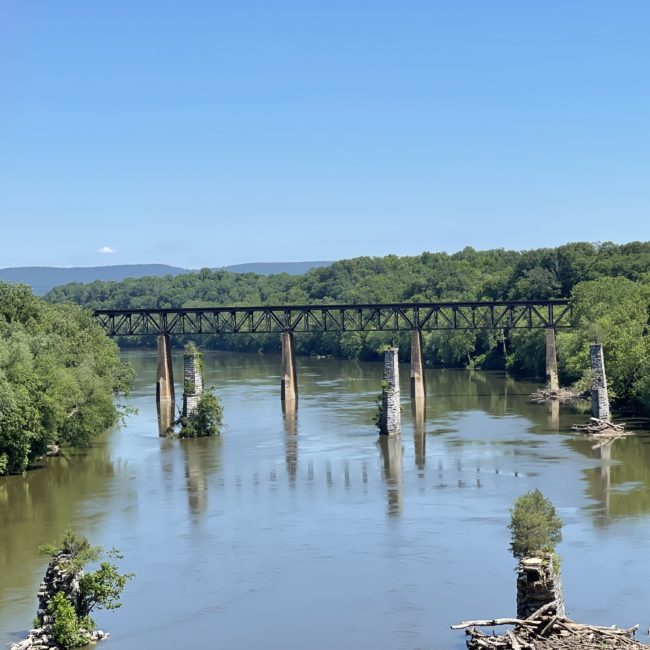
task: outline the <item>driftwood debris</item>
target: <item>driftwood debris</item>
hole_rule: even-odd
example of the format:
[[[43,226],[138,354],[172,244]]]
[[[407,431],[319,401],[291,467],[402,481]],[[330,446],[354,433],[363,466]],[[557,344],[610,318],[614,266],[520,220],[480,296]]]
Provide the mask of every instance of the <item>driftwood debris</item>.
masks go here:
[[[607,420],[604,420],[592,417],[587,425],[572,425],[572,430],[594,436],[605,437],[620,437],[633,434],[625,431],[625,424],[615,424]]]
[[[548,614],[555,605],[555,601],[544,605],[525,619],[502,618],[498,619],[467,621],[450,627],[454,629],[464,629],[467,636],[466,644],[469,650],[480,650],[488,648],[494,650],[576,650],[599,649],[603,650],[627,649],[632,650],[650,647],[636,640],[634,636],[639,626],[635,624],[632,628],[604,627],[577,623],[569,618]],[[513,625],[514,629],[506,631],[500,635],[493,633],[489,635],[476,628],[481,627],[493,627],[501,625]]]

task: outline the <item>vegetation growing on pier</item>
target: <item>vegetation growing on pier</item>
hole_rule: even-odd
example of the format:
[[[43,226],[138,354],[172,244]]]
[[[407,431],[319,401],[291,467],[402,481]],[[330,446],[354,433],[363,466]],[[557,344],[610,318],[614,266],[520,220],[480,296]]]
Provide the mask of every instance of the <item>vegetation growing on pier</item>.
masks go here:
[[[214,388],[210,387],[202,391],[199,397],[195,412],[180,417],[175,424],[180,426],[177,436],[181,438],[192,438],[219,435],[221,431],[223,419],[223,409],[221,401],[214,393]],[[201,386],[203,386],[205,369],[203,358],[197,347],[192,341],[185,345],[185,352],[193,357],[196,369],[201,379]],[[193,380],[185,376],[184,381],[184,392],[188,394],[196,394],[196,386]]]
[[[635,242],[622,245],[579,243],[521,252],[502,250],[477,251],[468,247],[454,254],[426,252],[414,257],[387,256],[379,258],[361,257],[310,270],[302,276],[241,274],[205,269],[193,274],[68,285],[54,289],[48,296],[54,302],[69,300],[90,307],[187,307],[209,305],[289,304],[464,300],[484,300],[572,298],[579,328],[573,333],[559,333],[557,342],[560,378],[564,383],[580,381],[588,364],[586,345],[595,334],[603,339],[608,376],[613,396],[631,400],[650,410],[650,339],[647,335],[650,288],[650,242]],[[427,366],[502,368],[539,377],[544,375],[544,331],[503,331],[423,332],[423,357]],[[402,358],[409,358],[409,333],[305,333],[295,338],[296,354],[318,354],[355,359],[380,359],[383,346],[395,337]],[[240,351],[277,351],[279,344],[278,335],[205,336],[202,343],[207,347]],[[132,339],[128,344],[153,344],[153,339]]]
[[[179,418],[180,429],[177,435],[181,438],[194,438],[198,437],[219,435],[221,431],[223,419],[223,408],[221,402],[217,396],[212,393],[213,389],[208,389],[200,396],[196,411],[193,415]]]
[[[125,394],[132,381],[131,369],[120,362],[118,348],[95,323],[90,313],[70,304],[51,304],[35,297],[27,286],[0,283],[0,474],[23,472],[37,458],[45,454],[50,445],[86,446],[98,435],[117,421],[122,411],[114,402],[115,394]]]
[[[524,494],[516,499],[511,510],[511,520],[509,526],[512,535],[510,548],[515,558],[520,558],[535,552],[554,553],[556,545],[562,541],[562,522],[556,513],[554,506],[542,493],[539,489]]]

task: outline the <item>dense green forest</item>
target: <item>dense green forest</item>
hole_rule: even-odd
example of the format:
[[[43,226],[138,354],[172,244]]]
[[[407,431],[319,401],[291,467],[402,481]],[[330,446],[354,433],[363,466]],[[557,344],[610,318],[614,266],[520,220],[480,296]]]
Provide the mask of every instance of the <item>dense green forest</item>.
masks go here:
[[[120,362],[118,346],[106,337],[88,311],[71,304],[55,305],[35,297],[27,286],[0,283],[0,474],[22,472],[52,444],[83,446],[118,420],[120,412],[114,401],[115,394],[127,392],[132,379],[130,368]]]
[[[650,407],[650,348],[647,334],[650,297],[650,242],[635,242],[623,245],[579,243],[521,252],[500,249],[483,251],[467,248],[454,254],[426,252],[414,257],[361,257],[343,261],[296,276],[284,274],[266,276],[205,270],[184,275],[66,285],[52,290],[47,298],[53,302],[71,301],[90,308],[179,307],[183,306],[387,302],[404,301],[537,299],[567,297],[573,300],[576,329],[558,335],[558,350],[561,378],[565,383],[587,381],[588,341],[598,339],[604,343],[612,395]],[[425,332],[424,337],[425,363],[435,366],[501,368],[538,376],[544,373],[544,332],[522,331],[491,331]],[[408,334],[358,333],[298,334],[296,341],[298,354],[321,354],[354,359],[377,359],[384,344],[392,339],[398,345],[404,358],[408,358]],[[277,351],[280,338],[274,335],[205,336],[200,343],[206,347],[247,351]],[[154,340],[135,340],[129,344],[154,344]]]

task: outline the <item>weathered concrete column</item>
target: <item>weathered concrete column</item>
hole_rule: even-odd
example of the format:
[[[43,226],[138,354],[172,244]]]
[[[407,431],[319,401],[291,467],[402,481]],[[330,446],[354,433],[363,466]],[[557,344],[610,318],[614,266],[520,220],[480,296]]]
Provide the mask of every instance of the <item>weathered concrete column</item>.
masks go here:
[[[282,373],[281,378],[281,401],[286,402],[297,400],[298,395],[297,390],[297,378],[293,337],[293,333],[287,331],[282,333],[281,338]]]
[[[552,391],[556,391],[559,390],[559,383],[557,365],[556,343],[555,334],[555,329],[551,327],[546,329],[546,376],[547,388]]]
[[[170,400],[162,401],[157,404],[158,426],[160,436],[167,436],[172,429],[174,422],[174,416],[175,402]]]
[[[199,399],[203,392],[203,382],[198,360],[198,354],[194,352],[186,352],[184,355],[184,382],[183,405],[183,417],[190,417],[195,414],[198,406]]]
[[[387,350],[385,354],[385,362],[382,388],[381,407],[381,413],[379,421],[379,425],[380,433],[389,435],[400,433],[401,429],[400,394],[399,376],[398,355],[398,348],[393,347]]]
[[[603,353],[603,349],[601,344],[594,343],[590,345],[590,359],[593,379],[591,395],[592,399],[592,413],[593,417],[607,421],[610,421],[610,409],[607,388],[607,383]]]
[[[556,606],[548,611],[548,615],[566,616],[561,576],[554,565],[553,555],[547,553],[543,553],[538,556],[530,556],[522,558],[519,563],[517,575],[517,617],[525,619],[545,604],[555,601]]]
[[[411,401],[412,408],[414,435],[415,459],[416,467],[420,470],[424,469],[426,461],[426,444],[425,429],[426,407],[424,398],[416,398]]]
[[[157,404],[164,402],[175,401],[172,364],[171,349],[168,335],[159,335],[157,341],[157,366],[156,389],[156,398]]]
[[[411,397],[415,399],[425,399],[425,381],[424,368],[422,356],[422,334],[420,330],[413,330],[411,333],[411,355],[410,359],[411,365]]]

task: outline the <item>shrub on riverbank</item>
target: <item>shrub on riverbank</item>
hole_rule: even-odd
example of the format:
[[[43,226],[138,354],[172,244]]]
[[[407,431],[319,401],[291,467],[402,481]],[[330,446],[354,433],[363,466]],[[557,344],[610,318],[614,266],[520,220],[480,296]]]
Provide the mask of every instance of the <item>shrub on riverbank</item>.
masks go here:
[[[27,286],[0,283],[0,474],[22,472],[37,458],[45,454],[49,445],[86,446],[99,434],[117,422],[122,412],[113,399],[116,394],[126,394],[133,380],[130,367],[120,362],[118,346],[106,337],[89,312],[71,304],[53,305],[35,297]]]

